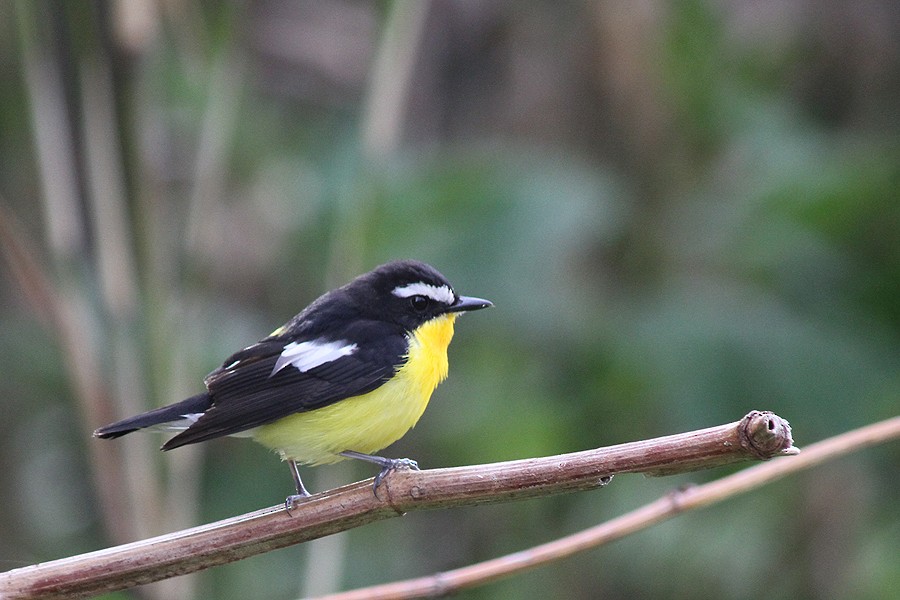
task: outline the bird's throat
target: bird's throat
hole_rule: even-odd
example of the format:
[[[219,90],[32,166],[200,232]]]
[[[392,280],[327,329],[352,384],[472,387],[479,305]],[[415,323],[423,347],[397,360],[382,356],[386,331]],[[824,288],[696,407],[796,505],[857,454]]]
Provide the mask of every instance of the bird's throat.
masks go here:
[[[449,368],[448,363],[447,350],[454,333],[455,314],[451,313],[440,316],[425,323],[411,333],[407,361],[400,371],[417,382],[422,388],[422,392],[430,395],[436,386],[447,377]]]

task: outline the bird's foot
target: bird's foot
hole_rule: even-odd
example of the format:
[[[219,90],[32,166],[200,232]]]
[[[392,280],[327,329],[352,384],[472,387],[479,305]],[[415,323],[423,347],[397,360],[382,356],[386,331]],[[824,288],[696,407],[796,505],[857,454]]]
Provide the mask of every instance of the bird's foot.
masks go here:
[[[287,496],[285,500],[284,504],[286,511],[290,514],[291,509],[297,506],[297,505],[311,496],[307,491],[305,494],[295,494]]]
[[[398,469],[406,469],[416,471],[420,470],[416,461],[408,458],[402,458],[400,459],[385,459],[385,463],[380,463],[382,467],[381,471],[374,477],[373,493],[377,495],[377,489],[387,475],[391,472]]]
[[[391,472],[398,469],[403,468],[411,470],[420,470],[416,461],[408,458],[395,459],[361,453],[349,450],[339,453],[348,458],[352,458],[374,463],[380,466],[381,470],[374,479],[373,492],[377,497],[377,491],[379,486],[387,475]]]

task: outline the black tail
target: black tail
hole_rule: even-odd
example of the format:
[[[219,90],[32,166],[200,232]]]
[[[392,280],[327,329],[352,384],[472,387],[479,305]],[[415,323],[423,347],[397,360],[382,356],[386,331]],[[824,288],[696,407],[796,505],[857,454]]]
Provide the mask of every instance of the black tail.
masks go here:
[[[174,404],[166,406],[125,419],[97,429],[93,435],[98,438],[106,439],[119,437],[140,429],[172,422],[182,420],[188,415],[203,413],[210,408],[211,404],[208,393],[201,393]]]

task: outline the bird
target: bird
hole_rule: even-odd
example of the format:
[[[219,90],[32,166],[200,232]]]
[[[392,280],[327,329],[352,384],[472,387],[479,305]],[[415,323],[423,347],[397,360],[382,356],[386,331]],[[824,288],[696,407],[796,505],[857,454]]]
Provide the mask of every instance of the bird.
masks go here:
[[[178,432],[160,447],[164,451],[225,436],[249,437],[280,455],[290,468],[296,492],[284,501],[287,508],[310,496],[301,479],[299,465],[317,466],[357,458],[382,467],[374,480],[373,493],[388,473],[402,467],[418,470],[416,460],[387,458],[374,454],[404,436],[420,419],[437,385],[448,376],[447,349],[452,338],[456,318],[463,313],[493,306],[489,300],[458,295],[445,277],[432,266],[416,260],[395,260],[379,266],[324,294],[268,336],[228,357],[223,364],[204,378],[205,391],[181,401],[100,427],[94,433],[95,438],[113,439],[146,428]]]

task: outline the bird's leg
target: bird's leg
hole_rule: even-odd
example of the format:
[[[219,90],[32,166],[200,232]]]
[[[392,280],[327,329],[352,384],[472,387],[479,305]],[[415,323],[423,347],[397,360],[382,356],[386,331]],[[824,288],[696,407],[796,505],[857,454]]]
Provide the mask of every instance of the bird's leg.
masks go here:
[[[297,494],[288,496],[285,501],[285,507],[289,512],[292,506],[301,500],[310,496],[311,495],[303,485],[296,461],[288,459],[288,462],[295,485]]]
[[[419,470],[417,462],[409,458],[395,459],[371,455],[348,450],[340,453],[343,456],[366,461],[374,463],[380,466],[381,470],[374,479],[373,493],[377,494],[377,489],[386,475],[395,469],[403,467],[413,470]]]

